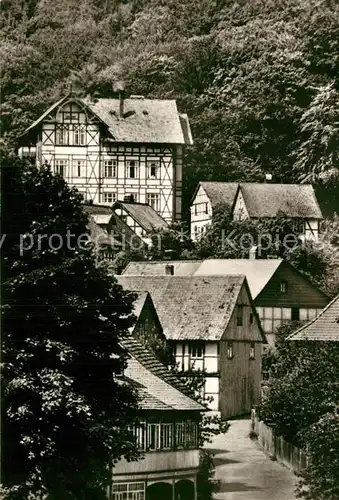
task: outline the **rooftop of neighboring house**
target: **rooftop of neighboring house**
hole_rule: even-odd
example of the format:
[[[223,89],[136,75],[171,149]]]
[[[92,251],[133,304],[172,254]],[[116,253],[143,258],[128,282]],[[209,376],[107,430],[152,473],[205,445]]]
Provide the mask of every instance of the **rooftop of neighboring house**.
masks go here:
[[[200,186],[204,189],[213,207],[214,207],[221,203],[227,204],[232,208],[237,191],[238,187],[238,183],[219,182],[207,181],[200,181],[193,197],[194,198],[197,193]]]
[[[307,324],[303,326],[294,333],[289,336],[287,340],[300,341],[339,341],[339,295],[331,301],[321,312],[317,317]]]
[[[252,298],[256,298],[272,277],[284,259],[205,259],[207,260],[167,261],[159,261],[149,262],[151,261],[130,262],[121,274],[125,276],[133,275],[138,276],[138,275],[153,276],[166,274],[166,266],[173,266],[172,272],[176,276],[214,276],[245,275],[251,292]]]
[[[116,201],[113,205],[112,209],[115,210],[121,208],[127,212],[144,230],[148,232],[154,230],[161,229],[165,229],[169,227],[166,221],[148,204],[134,202],[120,201]]]
[[[241,288],[246,282],[245,276],[159,276],[133,276],[123,275],[116,277],[120,285],[129,290],[148,291],[151,296],[165,335],[168,340],[193,340],[216,341],[221,339],[227,327],[236,304]],[[264,335],[262,337],[260,341],[264,341]]]
[[[239,190],[243,195],[245,203],[249,216],[255,218],[274,217],[280,212],[284,213],[286,216],[294,218],[305,218],[322,219],[322,214],[312,185],[308,184],[288,184],[254,183],[240,183]]]
[[[287,217],[298,218],[307,218],[322,219],[322,214],[312,185],[308,184],[285,184],[263,183],[244,183],[210,182],[200,182],[195,193],[197,193],[199,186],[203,187],[213,207],[221,203],[229,204],[233,209],[239,190],[242,193],[249,216],[255,218],[275,217],[280,212],[285,213]]]
[[[184,394],[184,387],[176,376],[156,358],[152,352],[143,346],[140,342],[133,338],[129,337],[121,341],[121,346],[125,348],[128,354],[127,368],[124,371],[124,377],[131,380],[138,391],[140,399],[140,405],[143,410],[155,410],[206,411],[206,408],[191,398]]]
[[[66,96],[48,108],[24,133],[22,137],[39,125],[45,118],[54,113],[67,102],[74,102],[83,107],[90,112],[105,125],[111,140],[115,142],[162,144],[193,144],[189,121],[187,115],[179,113],[175,100],[157,99],[146,99],[142,96],[138,96],[120,99],[116,98],[85,98]]]
[[[87,214],[92,217],[92,218],[96,224],[103,225],[108,225],[112,217],[113,213],[111,207],[107,206],[100,205],[87,203],[84,204],[84,209]]]

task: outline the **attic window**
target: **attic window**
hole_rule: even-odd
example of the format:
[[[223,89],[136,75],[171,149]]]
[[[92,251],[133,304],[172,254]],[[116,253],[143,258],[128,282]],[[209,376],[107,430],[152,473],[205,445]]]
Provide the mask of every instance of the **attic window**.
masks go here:
[[[253,341],[250,345],[249,359],[254,360],[255,358],[255,344]]]
[[[284,281],[281,281],[280,285],[280,289],[281,293],[287,293],[287,282],[283,280]]]

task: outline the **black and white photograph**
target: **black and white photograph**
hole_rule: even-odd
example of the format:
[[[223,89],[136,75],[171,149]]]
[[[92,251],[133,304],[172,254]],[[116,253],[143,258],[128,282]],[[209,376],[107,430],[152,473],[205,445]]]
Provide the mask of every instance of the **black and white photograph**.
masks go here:
[[[0,234],[1,278],[1,453],[0,500],[339,500],[339,2],[335,0],[0,0],[1,199]]]

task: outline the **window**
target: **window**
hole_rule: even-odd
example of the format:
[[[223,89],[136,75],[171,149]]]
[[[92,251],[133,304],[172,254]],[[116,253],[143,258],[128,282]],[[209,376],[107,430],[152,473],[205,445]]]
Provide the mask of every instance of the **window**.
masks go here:
[[[61,175],[61,176],[65,176],[66,174],[67,160],[63,159],[56,159],[55,162],[55,173]]]
[[[249,318],[249,323],[252,324],[253,324],[254,318],[254,314],[252,313],[250,313]]]
[[[292,312],[291,317],[292,321],[299,321],[300,317],[299,312],[299,308],[292,308]]]
[[[205,214],[208,214],[208,203],[205,203]]]
[[[145,450],[146,448],[146,435],[145,428],[146,430],[146,425],[147,424],[143,423],[136,427],[135,431],[138,449],[141,450]]]
[[[234,356],[233,348],[233,344],[232,342],[228,342],[227,345],[227,357],[228,359],[232,359]]]
[[[287,282],[285,281],[281,281],[280,285],[280,289],[281,293],[287,293]]]
[[[197,215],[198,214],[197,205],[196,203],[194,206],[194,214]]]
[[[106,203],[114,203],[116,200],[116,193],[109,192],[105,192],[104,194],[103,192],[103,202]]]
[[[85,145],[86,143],[86,126],[84,125],[73,125],[73,144],[76,145]]]
[[[78,159],[80,160],[73,160],[73,176],[80,177],[85,177],[86,173],[86,160],[82,159]]]
[[[104,177],[111,178],[116,177],[117,173],[117,160],[113,160],[112,159],[108,160],[104,160]]]
[[[110,500],[145,500],[145,484],[142,482],[138,483],[117,483],[112,485],[112,495]]]
[[[69,143],[69,126],[67,125],[57,125],[56,129],[55,140],[56,145],[68,145]]]
[[[152,160],[148,161],[147,162],[147,174],[148,178],[152,179],[156,179],[160,178],[160,161]]]
[[[161,424],[160,427],[160,449],[171,449],[172,447],[172,424]]]
[[[126,177],[129,178],[137,178],[138,176],[138,161],[136,160],[127,160],[126,163]]]
[[[255,343],[251,343],[250,346],[249,359],[250,359],[254,360],[255,358]]]
[[[172,423],[163,423],[161,424],[157,423],[153,423],[148,425],[148,446],[149,450],[157,450],[161,449],[163,450],[172,448]]]
[[[146,197],[146,203],[148,203],[155,211],[159,211],[159,194],[155,193],[148,193]]]
[[[191,358],[195,358],[202,359],[204,355],[205,351],[205,347],[204,344],[190,344],[189,347],[189,353]]]
[[[237,326],[243,326],[243,306],[241,305],[237,305]]]
[[[196,422],[177,422],[175,425],[175,444],[177,448],[196,448],[198,445],[198,428]]]

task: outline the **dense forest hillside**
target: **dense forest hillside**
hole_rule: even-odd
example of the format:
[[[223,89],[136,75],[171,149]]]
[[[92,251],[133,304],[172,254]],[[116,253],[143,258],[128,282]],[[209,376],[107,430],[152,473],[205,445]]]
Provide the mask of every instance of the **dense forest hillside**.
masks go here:
[[[189,114],[195,143],[187,152],[184,182],[186,208],[197,180],[262,180],[267,172],[272,173],[274,182],[299,182],[307,180],[316,184],[324,207],[329,213],[339,209],[339,177],[338,173],[339,139],[339,4],[334,0],[223,0],[2,0],[1,5],[1,70],[3,125],[3,140],[7,145],[50,104],[71,90],[83,93],[96,92],[98,96],[113,96],[118,81],[124,81],[127,92],[151,97],[176,98],[180,109]]]

